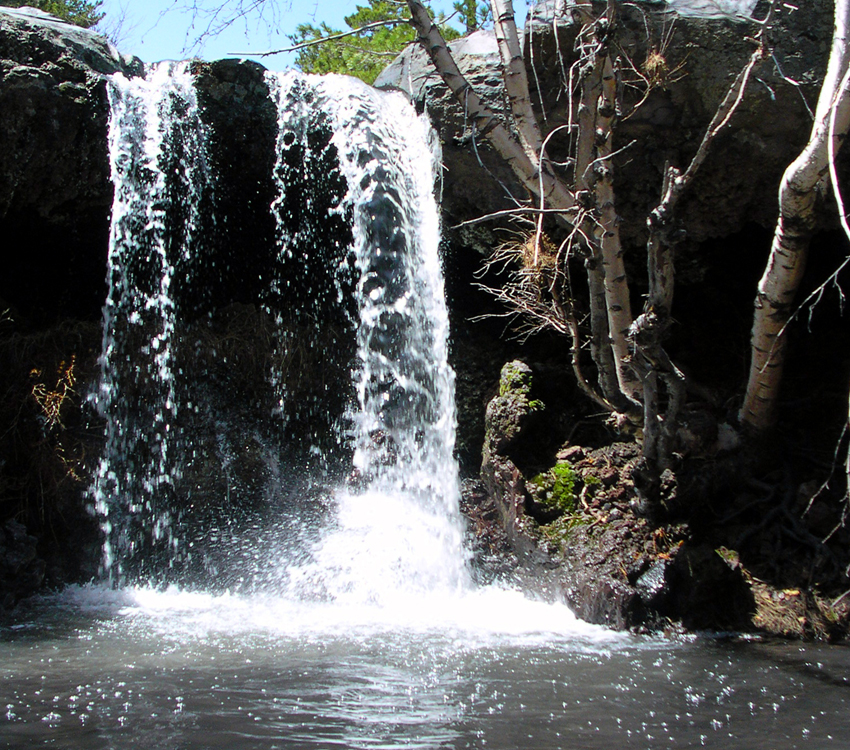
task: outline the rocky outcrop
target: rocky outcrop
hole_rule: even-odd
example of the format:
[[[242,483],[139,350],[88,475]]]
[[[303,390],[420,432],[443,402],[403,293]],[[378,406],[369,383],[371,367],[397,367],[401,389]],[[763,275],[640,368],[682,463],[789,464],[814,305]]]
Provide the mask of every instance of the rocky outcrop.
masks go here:
[[[639,252],[644,243],[646,215],[659,201],[664,163],[686,166],[727,88],[753,51],[751,23],[727,17],[707,18],[658,12],[658,3],[622,4],[616,44],[620,47],[624,82],[624,114],[615,131],[616,167],[617,209],[622,218],[621,233],[629,252]],[[777,187],[781,174],[805,142],[812,122],[806,105],[815,101],[831,43],[832,2],[816,0],[797,12],[784,11],[772,36],[774,56],[760,67],[731,126],[714,144],[712,154],[680,207],[679,218],[686,237],[679,263],[686,272],[705,239],[732,236],[752,221],[768,227],[775,220]],[[443,142],[445,170],[443,205],[449,226],[512,205],[510,196],[525,197],[512,175],[483,139],[473,137],[463,112],[418,46],[411,46],[375,81],[377,86],[402,88],[431,115]],[[578,28],[571,18],[569,2],[551,2],[526,25],[525,54],[538,113],[547,133],[569,122],[569,99],[564,95]],[[504,111],[495,39],[490,32],[483,31],[449,44],[460,68],[491,109]],[[631,110],[642,95],[641,69],[650,51],[661,56],[664,73],[641,106]],[[469,229],[451,234],[454,242],[476,249],[487,245],[487,234]],[[548,150],[555,163],[568,160],[568,135],[553,137]],[[688,6],[689,14],[700,9]]]
[[[593,449],[567,442],[557,451],[551,466],[541,465],[539,434],[547,429],[546,422],[533,418],[545,410],[543,402],[536,398],[534,370],[520,360],[507,363],[501,373],[500,390],[487,407],[485,446],[481,474],[483,496],[475,496],[476,487],[466,485],[470,516],[476,524],[476,537],[509,547],[514,556],[512,571],[502,574],[540,594],[566,601],[581,619],[617,629],[656,628],[674,620],[694,629],[749,630],[754,612],[753,596],[740,570],[728,565],[711,546],[693,541],[686,523],[653,522],[639,514],[633,477],[640,450],[634,443],[612,443]],[[494,506],[503,538],[490,529],[494,521],[486,516],[489,502]],[[483,553],[484,568],[491,564]]]
[[[536,415],[542,408],[542,403],[531,398],[532,372],[528,365],[520,361],[511,361],[502,368],[499,392],[487,405],[485,420],[485,434],[481,478],[490,495],[494,500],[509,541],[523,562],[528,564],[547,565],[550,560],[538,544],[530,527],[530,520],[526,512],[525,480],[516,463],[517,453],[523,449],[522,439]]]
[[[103,36],[62,22],[37,11],[0,9],[0,207],[3,265],[0,282],[0,390],[5,394],[0,409],[0,523],[13,516],[16,522],[0,532],[0,606],[10,604],[38,587],[88,579],[97,574],[102,544],[98,522],[88,510],[87,490],[103,446],[101,417],[85,403],[97,378],[112,196],[108,147],[109,109],[107,75],[142,75],[142,62],[122,57]],[[269,335],[255,306],[260,275],[246,259],[265,263],[274,251],[275,222],[268,209],[273,197],[272,173],[277,118],[260,65],[226,61],[198,66],[195,73],[221,180],[215,198],[228,205],[210,245],[219,263],[206,266],[190,288],[181,289],[181,302],[201,316],[216,313],[205,330],[210,349],[218,353],[204,364],[196,422],[205,442],[185,479],[232,499],[231,515],[244,514],[272,482],[262,452],[273,405],[269,404],[267,350]],[[212,515],[215,510],[200,506],[198,514]],[[192,349],[193,365],[204,354]],[[210,453],[214,466],[203,463]]]
[[[3,126],[0,132],[0,232],[4,239],[4,267],[0,279],[0,307],[11,307],[15,314],[43,322],[61,315],[75,317],[96,315],[104,298],[103,286],[108,219],[112,197],[107,150],[108,106],[104,76],[118,72],[132,75],[141,71],[141,61],[123,57],[103,36],[60,21],[34,9],[1,9],[0,14],[0,110],[3,114]]]
[[[805,142],[811,124],[806,102],[814,103],[830,45],[832,3],[818,0],[795,12],[784,12],[771,38],[775,56],[762,64],[728,130],[715,140],[711,155],[678,208],[676,263],[677,299],[670,349],[679,363],[724,387],[747,354],[749,315],[758,278],[768,254],[780,175]],[[752,52],[752,24],[726,16],[705,19],[706,2],[620,4],[622,25],[617,31],[625,79],[630,59],[641,70],[650,50],[660,55],[666,71],[642,105],[633,111],[640,85],[624,87],[624,114],[616,128],[616,199],[634,305],[646,285],[645,250],[647,213],[658,203],[664,162],[686,166],[725,91]],[[440,135],[445,170],[442,191],[448,294],[453,315],[459,404],[482,410],[482,394],[495,387],[500,362],[493,363],[493,340],[505,332],[502,322],[468,324],[469,318],[506,312],[476,286],[484,255],[509,237],[500,221],[458,227],[461,223],[514,205],[510,196],[526,197],[511,171],[484,139],[474,137],[463,111],[418,46],[408,47],[377,79],[376,86],[404,90],[430,116]],[[526,24],[525,55],[538,113],[547,133],[569,122],[565,82],[574,59],[576,27],[567,0],[537,3],[537,16]],[[449,44],[461,70],[492,110],[505,111],[498,52],[492,32],[482,31]],[[535,352],[502,343],[503,362],[518,354],[538,360],[556,360],[558,344],[537,339]],[[481,421],[461,413],[460,424],[478,431],[462,437],[461,446],[480,446]],[[556,135],[550,143],[550,154],[556,162],[568,162],[567,137]],[[754,11],[761,18],[766,3],[727,3],[725,7]],[[719,327],[731,334],[716,345],[712,332]],[[659,12],[672,5],[689,14],[676,16]]]
[[[760,597],[752,581],[763,577],[726,564],[719,550],[747,544],[754,566],[765,561],[743,533],[730,540],[723,523],[749,506],[742,486],[749,470],[699,446],[723,443],[724,416],[717,405],[732,402],[741,384],[740,363],[746,361],[754,293],[769,251],[781,174],[805,144],[831,42],[833,3],[817,0],[796,9],[784,4],[769,37],[771,52],[755,71],[742,102],[676,210],[676,299],[667,350],[692,380],[710,386],[692,400],[718,410],[707,420],[698,407],[686,421],[694,446],[684,447],[660,518],[645,518],[646,508],[633,507],[635,444],[629,459],[605,431],[601,418],[575,406],[547,408],[539,430],[530,427],[529,410],[500,391],[488,405],[481,477],[486,501],[496,507],[519,567],[544,568],[580,617],[619,628],[680,621],[690,628],[761,628],[775,632],[791,632],[765,625],[760,601],[781,601],[804,589],[798,569],[781,575],[771,570],[772,595]],[[623,81],[621,113],[615,132],[615,193],[633,305],[638,305],[646,283],[646,217],[658,203],[665,163],[686,167],[729,85],[751,56],[754,25],[735,10],[763,17],[768,3],[754,0],[647,2],[619,3],[616,36]],[[463,112],[420,49],[411,46],[376,83],[405,90],[432,118],[441,135],[447,180],[443,191],[452,285],[471,287],[483,255],[506,236],[497,222],[458,227],[463,222],[511,206],[511,196],[526,197],[502,161],[481,138],[474,138]],[[525,56],[537,112],[545,132],[552,133],[571,122],[567,85],[578,28],[571,16],[569,0],[540,3],[542,15],[526,25]],[[812,403],[812,392],[839,392],[827,417],[798,416],[825,437],[824,454],[830,453],[846,415],[846,368],[826,344],[849,336],[837,327],[806,344],[825,347],[815,359],[801,351],[798,370],[807,378],[789,385],[801,402]],[[451,44],[459,67],[493,110],[504,112],[494,38],[481,33]],[[823,279],[841,262],[827,252],[839,239],[828,234],[835,223],[835,211],[824,211],[811,257]],[[795,550],[791,557],[802,561],[824,553],[817,536],[770,526],[759,534],[806,540],[812,548]],[[537,370],[540,360],[567,366],[554,338],[525,359]],[[548,149],[554,163],[569,165],[569,137],[555,134]],[[564,418],[573,423],[559,446],[541,445],[539,432],[559,433]],[[815,385],[811,361],[832,362],[843,374],[824,384],[833,368],[824,368]],[[719,467],[728,465],[736,481],[721,486]],[[456,364],[462,385],[469,356],[466,348]],[[705,17],[705,10],[722,6],[734,12]],[[847,154],[839,162],[839,174],[847,175]],[[841,576],[823,577],[833,590]],[[609,465],[612,478],[598,472],[599,465]],[[824,619],[811,606],[804,616]],[[595,422],[597,435],[580,434]],[[701,493],[693,488],[701,482],[712,487]],[[653,75],[649,94],[641,80]],[[560,228],[549,227],[557,243]]]

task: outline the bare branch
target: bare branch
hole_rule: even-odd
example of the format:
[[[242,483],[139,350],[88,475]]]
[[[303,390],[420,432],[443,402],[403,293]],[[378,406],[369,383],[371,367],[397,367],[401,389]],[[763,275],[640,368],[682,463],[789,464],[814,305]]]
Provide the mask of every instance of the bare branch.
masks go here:
[[[230,52],[229,55],[240,56],[248,55],[262,57],[297,51],[303,49],[323,44],[332,41],[356,35],[365,31],[377,28],[388,27],[409,24],[410,20],[400,19],[395,20],[375,21],[345,32],[341,32],[305,41],[289,47],[263,52]],[[397,53],[388,53],[395,57]]]
[[[523,206],[515,208],[501,210],[464,221],[452,226],[453,229],[458,229],[464,227],[485,223],[492,220],[508,217],[518,216],[526,214],[535,215],[552,215],[561,216],[564,212],[560,209],[544,209],[528,206]]]

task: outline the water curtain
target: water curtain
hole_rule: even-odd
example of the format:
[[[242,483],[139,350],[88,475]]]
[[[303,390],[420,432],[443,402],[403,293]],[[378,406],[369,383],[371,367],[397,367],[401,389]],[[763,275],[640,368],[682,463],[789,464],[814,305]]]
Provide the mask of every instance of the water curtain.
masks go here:
[[[173,567],[181,554],[174,486],[180,473],[176,419],[180,404],[178,375],[174,367],[174,342],[177,316],[173,285],[177,274],[185,278],[194,259],[200,197],[209,186],[204,133],[188,63],[164,63],[153,66],[144,78],[112,77],[107,85],[110,104],[109,151],[114,194],[107,269],[108,292],[104,310],[101,379],[95,405],[106,422],[105,446],[93,490],[96,509],[102,519],[105,536],[103,573],[118,583]]]
[[[277,220],[279,248],[270,254],[269,288],[263,303],[281,330],[271,362],[292,363],[285,350],[303,320],[313,320],[308,345],[320,346],[327,311],[335,305],[347,315],[349,336],[355,339],[348,383],[328,384],[328,397],[350,394],[346,418],[336,421],[333,444],[347,446],[351,471],[329,494],[329,512],[305,556],[282,548],[256,581],[273,588],[268,571],[273,568],[289,597],[380,603],[398,595],[464,588],[468,584],[458,508],[458,471],[453,455],[455,427],[454,376],[448,364],[448,322],[439,257],[439,217],[434,192],[439,151],[433,130],[402,95],[381,93],[356,80],[339,76],[315,77],[289,72],[266,76],[279,115],[274,176],[279,194],[270,207]],[[93,492],[106,537],[104,569],[116,582],[178,580],[190,555],[179,509],[185,502],[181,473],[196,435],[180,434],[193,422],[178,415],[192,403],[191,380],[174,362],[184,314],[174,288],[185,285],[200,257],[199,207],[210,188],[205,128],[200,119],[192,78],[185,63],[155,66],[144,79],[113,78],[109,88],[111,106],[110,149],[115,192],[109,258],[109,292],[104,310],[103,375],[96,403],[106,421],[106,447]],[[286,410],[288,372],[272,370],[269,385],[281,414]],[[315,435],[310,446],[321,462],[336,460]],[[241,556],[258,540],[245,538]],[[254,535],[266,533],[254,522]],[[193,545],[201,538],[193,527]]]
[[[318,543],[314,566],[306,566],[303,595],[322,592],[334,599],[381,602],[402,595],[463,588],[467,583],[458,509],[458,469],[453,456],[455,430],[454,375],[448,364],[448,320],[439,255],[439,216],[434,191],[440,153],[434,131],[401,94],[380,92],[354,79],[338,76],[315,77],[291,72],[268,75],[279,113],[279,156],[296,143],[307,149],[306,137],[319,121],[329,121],[348,192],[337,210],[350,209],[353,215],[353,260],[356,270],[356,360],[351,373],[357,397],[350,413],[354,473],[346,487],[337,492],[338,519]],[[281,237],[283,248],[292,238],[284,233]]]

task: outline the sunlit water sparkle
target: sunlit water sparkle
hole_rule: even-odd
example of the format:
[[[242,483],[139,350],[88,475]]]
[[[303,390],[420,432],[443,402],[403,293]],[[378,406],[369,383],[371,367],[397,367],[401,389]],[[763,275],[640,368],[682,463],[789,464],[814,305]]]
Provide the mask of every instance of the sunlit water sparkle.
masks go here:
[[[483,748],[545,750],[632,748],[736,748],[758,750],[846,747],[850,729],[850,650],[845,648],[703,637],[678,640],[620,635],[575,621],[565,608],[526,600],[514,592],[491,589],[446,599],[428,597],[402,608],[292,601],[264,594],[249,595],[90,586],[31,601],[0,632],[0,673],[4,679],[0,712],[0,748],[160,748]]]

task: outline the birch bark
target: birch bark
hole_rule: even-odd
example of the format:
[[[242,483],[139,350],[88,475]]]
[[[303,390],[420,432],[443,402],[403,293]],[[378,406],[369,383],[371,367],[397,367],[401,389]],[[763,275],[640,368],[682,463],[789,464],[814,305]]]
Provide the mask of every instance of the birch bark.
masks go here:
[[[541,164],[539,151],[533,155],[508,131],[495,114],[484,104],[458,68],[437,25],[419,0],[407,0],[411,13],[411,20],[419,36],[420,43],[427,52],[440,75],[474,123],[478,133],[487,139],[498,153],[503,157],[523,184],[532,194],[540,196],[550,208],[571,211],[575,206],[575,197],[565,184]],[[527,121],[524,126],[527,137],[530,137]],[[505,0],[493,0],[500,3]]]
[[[739,419],[743,425],[757,432],[767,429],[774,423],[786,352],[786,330],[793,304],[805,267],[820,196],[825,190],[828,177],[830,149],[837,152],[850,127],[850,102],[845,81],[848,69],[848,32],[850,28],[850,0],[836,0],[833,41],[826,75],[819,97],[813,128],[808,144],[798,158],[788,167],[782,179],[779,194],[780,215],[775,230],[770,256],[756,296],[751,346],[751,364],[744,401],[739,413]]]

